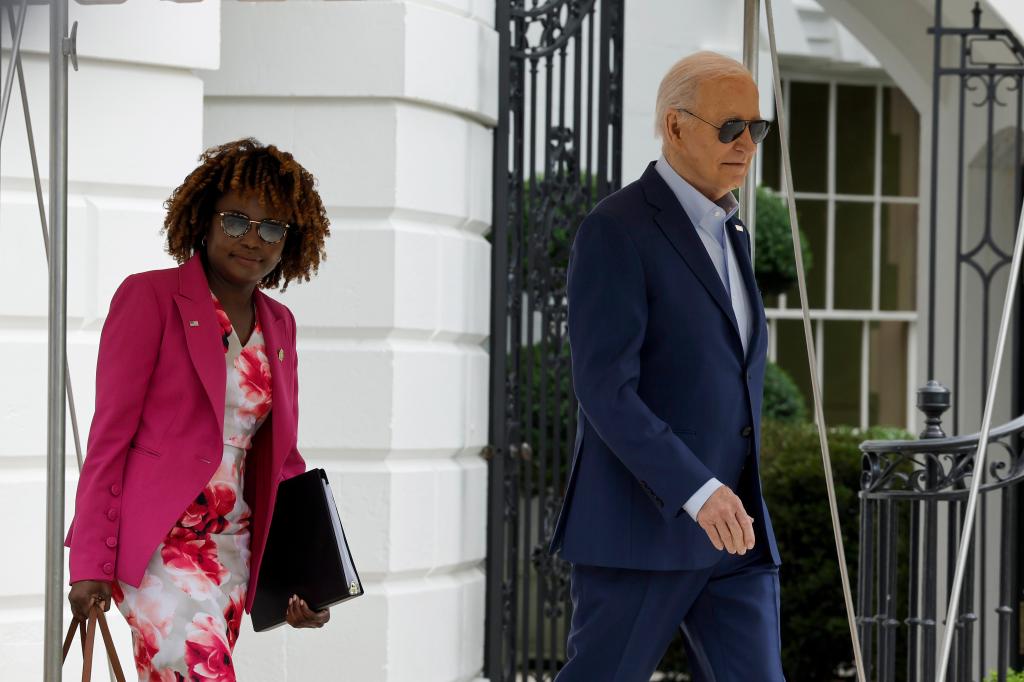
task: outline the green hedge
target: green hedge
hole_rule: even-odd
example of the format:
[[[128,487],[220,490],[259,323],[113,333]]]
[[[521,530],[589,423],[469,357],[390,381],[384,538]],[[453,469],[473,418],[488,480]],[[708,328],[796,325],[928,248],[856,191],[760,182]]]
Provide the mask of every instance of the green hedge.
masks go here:
[[[787,291],[796,284],[797,278],[788,208],[785,201],[771,190],[764,187],[758,187],[756,191],[755,258],[755,275],[759,286],[765,295],[777,295]],[[812,254],[807,238],[801,231],[802,253],[805,269],[809,271],[813,266]]]
[[[787,423],[805,422],[807,414],[806,403],[803,394],[789,375],[784,370],[774,363],[768,361],[765,372],[762,411],[762,419],[770,419]]]
[[[833,682],[835,668],[853,661],[827,502],[817,429],[812,423],[788,424],[768,419],[762,425],[762,482],[783,563],[780,569],[783,663],[788,678],[805,682]],[[860,444],[863,440],[909,438],[908,434],[895,429],[877,428],[861,431],[845,427],[836,427],[829,430],[829,442],[846,554],[852,585],[856,585],[859,527],[859,501],[857,496],[861,471]],[[685,657],[681,640],[677,638],[661,663],[660,670],[676,680],[687,679]]]

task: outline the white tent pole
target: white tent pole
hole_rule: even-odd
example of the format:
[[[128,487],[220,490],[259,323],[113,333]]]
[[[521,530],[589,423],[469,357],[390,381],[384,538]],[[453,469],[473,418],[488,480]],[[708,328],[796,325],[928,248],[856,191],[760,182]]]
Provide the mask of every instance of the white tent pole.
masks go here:
[[[803,324],[815,413],[825,477],[827,494],[840,573],[841,582],[858,681],[865,682],[866,678],[845,554],[838,509],[819,379],[817,369],[817,361],[808,303],[805,272],[793,188],[792,169],[785,123],[785,113],[782,98],[781,81],[771,0],[765,0],[773,77],[773,86],[784,171],[783,176],[788,203],[792,239],[803,320]]]
[[[760,21],[760,0],[744,0],[743,55],[743,64],[750,72],[756,84],[758,78],[759,33]],[[751,243],[751,261],[754,262],[754,250],[756,246],[756,165],[752,163],[741,191],[740,211],[742,220],[747,228]]]

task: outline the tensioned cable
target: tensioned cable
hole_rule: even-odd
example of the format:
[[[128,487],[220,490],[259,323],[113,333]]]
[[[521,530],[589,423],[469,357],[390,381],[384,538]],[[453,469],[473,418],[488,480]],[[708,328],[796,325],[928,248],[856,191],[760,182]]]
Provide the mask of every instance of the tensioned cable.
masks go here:
[[[984,473],[998,381],[1003,357],[1006,338],[1020,275],[1022,252],[1024,244],[1024,206],[1022,204],[1014,247],[1011,266],[1000,324],[992,369],[990,374],[978,446],[958,553],[952,589],[948,604],[941,661],[937,682],[945,682],[956,628],[954,621],[958,609],[970,548],[980,488]]]
[[[817,359],[813,340],[800,238],[795,203],[785,117],[771,0],[766,0],[765,4],[773,77],[773,84],[783,165],[783,177],[787,196],[791,230],[805,338],[816,420],[818,431],[832,525],[848,622],[858,681],[866,682],[865,670],[861,651],[840,523],[820,387],[817,370]]]

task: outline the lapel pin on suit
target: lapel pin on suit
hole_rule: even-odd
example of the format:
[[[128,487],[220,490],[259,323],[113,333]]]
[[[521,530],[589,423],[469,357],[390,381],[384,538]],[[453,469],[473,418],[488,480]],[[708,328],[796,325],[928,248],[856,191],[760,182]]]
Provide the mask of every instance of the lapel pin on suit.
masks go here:
[[[189,326],[192,327],[197,327],[199,326],[199,322],[196,320],[192,320],[189,322]]]
[[[738,224],[735,224],[735,229],[738,231],[743,232],[744,230],[743,226]]]
[[[284,361],[284,353],[283,349],[278,349],[278,353],[277,353],[279,361],[282,362]]]

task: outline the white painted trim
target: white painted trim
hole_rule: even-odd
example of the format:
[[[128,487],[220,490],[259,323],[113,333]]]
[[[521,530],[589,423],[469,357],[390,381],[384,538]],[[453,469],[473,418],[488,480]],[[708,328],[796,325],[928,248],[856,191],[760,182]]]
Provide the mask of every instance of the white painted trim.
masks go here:
[[[879,201],[886,203],[919,205],[920,201],[919,198],[915,197],[880,195],[856,195],[836,193],[831,195],[827,193],[799,191],[793,194],[798,199],[823,200],[827,200],[831,197],[838,201],[846,203],[868,203]]]
[[[810,317],[815,320],[842,321],[858,321],[862,320],[875,321],[896,321],[917,322],[919,317],[917,311],[880,311],[811,309]],[[802,319],[802,313],[800,309],[794,308],[781,309],[777,308],[768,308],[765,313],[769,320],[777,319],[784,320]]]
[[[884,89],[879,85],[875,90],[876,104],[875,108],[874,171],[873,185],[874,201],[872,208],[872,263],[871,268],[872,280],[871,309],[877,311],[880,307],[880,263],[881,215],[882,159],[882,151],[883,101]]]
[[[869,425],[869,404],[870,356],[869,349],[870,329],[871,321],[867,320],[862,320],[862,335],[860,386],[860,427],[865,430]]]
[[[825,305],[826,309],[834,309],[835,251],[835,219],[836,167],[837,85],[833,80],[829,85],[827,148],[827,198],[826,237],[826,290]]]

